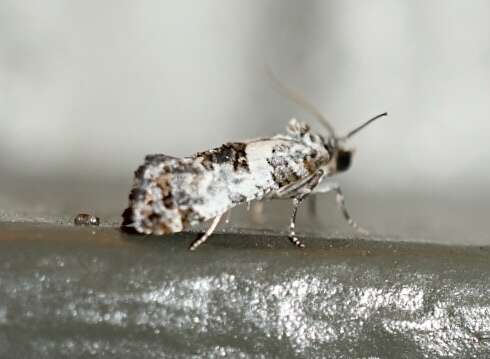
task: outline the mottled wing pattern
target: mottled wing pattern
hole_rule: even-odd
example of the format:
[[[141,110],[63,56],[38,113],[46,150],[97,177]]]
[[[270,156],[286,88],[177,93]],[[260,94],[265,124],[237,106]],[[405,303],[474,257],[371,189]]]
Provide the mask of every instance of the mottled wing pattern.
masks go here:
[[[199,163],[189,158],[175,158],[163,155],[154,155],[145,157],[145,162],[135,173],[133,188],[129,197],[130,205],[123,215],[124,220],[123,225],[133,226],[140,233],[166,234],[178,232],[191,225],[202,222],[204,219],[194,208],[198,201],[197,180],[206,174],[206,169]]]
[[[248,159],[247,161],[246,151],[247,143],[236,142],[234,143],[227,143],[217,148],[208,151],[200,152],[192,157],[196,159],[201,159],[201,162],[206,169],[213,170],[217,166],[229,164],[232,165],[234,170],[237,171],[241,169],[245,171],[249,172]]]
[[[316,172],[329,157],[322,145],[319,137],[309,133],[308,127],[292,121],[288,129],[289,135],[242,142],[227,143],[217,148],[199,153],[187,158],[177,158],[160,154],[147,156],[144,163],[135,173],[134,185],[129,198],[129,206],[123,215],[124,220],[123,225],[131,227],[141,233],[165,234],[178,232],[220,215],[240,203],[266,198],[281,188],[300,181]]]

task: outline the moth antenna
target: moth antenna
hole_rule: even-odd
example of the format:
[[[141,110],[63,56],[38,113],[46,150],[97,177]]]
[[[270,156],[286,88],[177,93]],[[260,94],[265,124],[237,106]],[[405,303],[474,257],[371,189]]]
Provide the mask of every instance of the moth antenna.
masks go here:
[[[376,120],[384,116],[388,116],[387,112],[385,112],[383,113],[378,115],[370,119],[364,123],[352,130],[346,135],[338,139],[341,140],[346,140],[353,136],[355,134],[360,131],[367,126]]]
[[[335,137],[335,132],[333,128],[330,124],[317,108],[300,94],[288,87],[284,84],[275,76],[270,67],[266,65],[265,68],[265,72],[267,76],[273,85],[276,91],[297,104],[303,108],[317,119],[327,130],[334,139]]]

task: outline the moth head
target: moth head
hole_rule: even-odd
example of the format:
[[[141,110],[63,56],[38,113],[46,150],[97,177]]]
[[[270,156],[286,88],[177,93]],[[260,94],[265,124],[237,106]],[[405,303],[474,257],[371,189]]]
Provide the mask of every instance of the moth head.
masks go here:
[[[350,131],[346,135],[339,137],[335,136],[332,132],[325,147],[333,156],[331,157],[335,159],[335,165],[331,167],[333,167],[336,172],[340,172],[345,171],[349,168],[351,164],[354,151],[353,149],[346,149],[343,144],[354,135],[367,126],[379,118],[387,115],[387,113],[385,112],[370,119],[359,126]]]
[[[267,65],[265,69],[267,75],[277,91],[302,107],[316,118],[323,127],[328,133],[328,138],[324,140],[322,136],[318,136],[331,157],[336,159],[336,164],[334,170],[339,171],[345,171],[350,167],[353,151],[346,149],[341,145],[355,134],[379,118],[387,115],[386,112],[372,118],[352,130],[343,136],[337,136],[335,130],[323,115],[313,104],[308,101],[300,94],[284,85],[273,73]],[[309,127],[297,122],[296,120],[292,120],[289,125],[288,130],[291,134],[298,134],[302,136],[309,131]]]

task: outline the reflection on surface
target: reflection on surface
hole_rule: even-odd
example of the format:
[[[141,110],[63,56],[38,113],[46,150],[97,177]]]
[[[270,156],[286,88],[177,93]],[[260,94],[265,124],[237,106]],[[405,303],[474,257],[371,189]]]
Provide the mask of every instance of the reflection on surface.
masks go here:
[[[130,357],[157,358],[163,355],[179,357],[225,355],[239,357],[281,357],[295,353],[300,356],[317,357],[328,352],[331,357],[393,357],[405,352],[407,357],[481,357],[490,354],[490,306],[488,247],[472,248],[359,240],[304,238],[309,247],[303,251],[292,247],[288,240],[280,236],[217,235],[195,253],[189,253],[186,249],[194,235],[182,235],[164,238],[125,235],[116,230],[19,224],[1,224],[0,232],[8,237],[0,243],[0,327],[0,353],[7,356],[50,357],[56,353],[71,357],[82,357],[91,354],[107,357]]]

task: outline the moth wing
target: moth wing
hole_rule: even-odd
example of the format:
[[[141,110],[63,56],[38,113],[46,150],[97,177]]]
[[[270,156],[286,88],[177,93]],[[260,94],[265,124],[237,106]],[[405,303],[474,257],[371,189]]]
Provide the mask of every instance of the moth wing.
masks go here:
[[[163,154],[153,154],[149,155],[146,155],[144,160],[146,161],[144,162],[162,162],[166,160],[174,159],[178,159],[178,157],[171,156]]]

